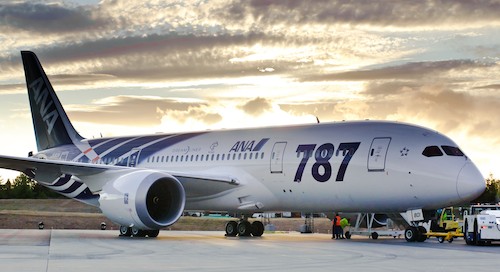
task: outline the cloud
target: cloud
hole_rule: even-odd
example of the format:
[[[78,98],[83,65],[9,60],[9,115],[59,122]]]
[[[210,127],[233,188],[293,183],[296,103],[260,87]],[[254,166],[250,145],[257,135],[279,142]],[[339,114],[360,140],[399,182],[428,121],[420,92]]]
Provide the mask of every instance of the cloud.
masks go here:
[[[500,3],[494,0],[486,1],[457,1],[435,0],[414,2],[410,0],[387,3],[367,0],[355,1],[342,0],[334,1],[316,1],[312,3],[305,1],[290,0],[286,1],[271,1],[263,0],[243,1],[233,1],[225,11],[221,10],[220,14],[228,20],[244,22],[249,21],[261,26],[285,24],[292,25],[315,24],[336,24],[365,25],[401,27],[434,27],[438,25],[463,25],[472,20],[475,24],[484,25],[499,23]]]
[[[168,127],[171,126],[171,121],[175,121],[177,123],[186,123],[193,120],[203,124],[207,127],[221,121],[222,117],[219,113],[214,113],[206,112],[206,107],[197,107],[195,108],[191,107],[186,110],[170,110],[170,109],[163,111],[159,111],[162,113],[163,117],[162,116],[164,126]]]
[[[449,60],[445,61],[437,61],[415,62],[406,63],[401,65],[370,69],[326,74],[307,75],[301,76],[301,80],[306,81],[328,81],[335,80],[356,81],[360,80],[364,81],[369,80],[381,80],[385,79],[412,80],[422,79],[426,77],[430,77],[434,78],[445,73],[456,70],[464,71],[468,69],[483,68],[495,66],[497,65],[494,63],[488,63],[472,60]]]
[[[483,96],[474,95],[473,93],[455,91],[445,85],[439,84],[425,84],[420,86],[408,86],[401,85],[398,92],[397,85],[395,85],[390,98],[384,100],[383,96],[376,96],[368,97],[366,101],[368,117],[374,119],[395,120],[426,125],[446,134],[455,133],[464,133],[470,137],[483,137],[493,139],[498,139],[497,132],[494,125],[500,123],[500,97],[491,95]],[[366,93],[377,93],[380,86],[376,84],[367,85]]]
[[[267,111],[273,108],[271,102],[264,98],[258,97],[254,99],[247,102],[239,107],[241,109],[246,113],[252,115],[256,116],[260,115],[266,111]]]
[[[475,87],[472,89],[500,89],[500,84],[489,84],[491,85],[487,85]]]
[[[87,122],[105,124],[139,126],[158,126],[161,122],[162,117],[167,112],[173,111],[187,113],[188,115],[193,114],[200,117],[199,108],[206,106],[206,103],[199,101],[184,101],[166,98],[141,96],[130,96],[120,95],[122,96],[109,97],[93,101],[92,106],[72,105],[65,106],[69,117],[77,122]],[[206,117],[207,122],[211,120],[210,117]]]
[[[58,4],[48,4],[24,2],[16,2],[18,3],[4,4],[0,5],[0,29],[8,32],[25,31],[29,31],[41,33],[62,33],[100,28],[108,24],[106,20],[96,17],[92,10],[81,6],[71,8]]]

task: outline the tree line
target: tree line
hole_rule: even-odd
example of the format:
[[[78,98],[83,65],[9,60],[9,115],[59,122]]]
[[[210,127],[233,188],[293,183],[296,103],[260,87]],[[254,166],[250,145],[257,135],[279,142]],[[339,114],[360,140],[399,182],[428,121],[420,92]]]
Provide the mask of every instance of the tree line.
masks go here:
[[[21,174],[12,181],[9,178],[5,183],[1,182],[0,187],[0,199],[35,199],[58,198],[63,198],[65,197],[43,186],[24,174]]]
[[[0,177],[0,199],[34,199],[57,198],[63,198],[65,197],[39,184],[34,180],[24,174],[21,174],[12,181],[8,180],[4,184]],[[500,199],[500,180],[496,179],[491,175],[486,180],[486,189],[483,194],[470,203],[497,203]]]

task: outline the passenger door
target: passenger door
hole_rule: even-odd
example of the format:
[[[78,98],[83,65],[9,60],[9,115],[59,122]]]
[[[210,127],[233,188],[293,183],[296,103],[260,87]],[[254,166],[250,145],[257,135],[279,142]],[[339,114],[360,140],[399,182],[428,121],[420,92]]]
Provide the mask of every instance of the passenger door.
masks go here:
[[[276,142],[273,147],[272,154],[271,153],[270,169],[271,173],[283,173],[283,161],[284,153],[286,146],[287,142]]]
[[[390,144],[391,138],[389,137],[381,137],[377,138],[374,138],[371,145],[368,156],[368,171],[385,171],[385,167],[386,159],[388,148]]]

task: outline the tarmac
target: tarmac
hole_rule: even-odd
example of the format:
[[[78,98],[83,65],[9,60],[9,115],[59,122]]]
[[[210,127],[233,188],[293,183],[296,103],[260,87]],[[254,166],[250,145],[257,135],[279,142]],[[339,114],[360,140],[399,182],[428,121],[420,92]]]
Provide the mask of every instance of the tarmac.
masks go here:
[[[329,234],[301,234],[297,232],[283,233],[266,233],[260,238],[224,237],[224,232],[178,231],[161,231],[158,238],[130,238],[118,237],[118,230],[23,230],[1,229],[0,234],[0,271],[38,271],[42,272],[69,271],[73,272],[106,271],[240,271],[382,271],[498,271],[500,264],[500,243],[489,246],[467,246],[462,239],[457,239],[452,243],[439,243],[434,237],[422,243],[416,242],[410,243],[401,238],[381,237],[376,240],[361,236],[354,236],[349,240],[332,240]]]

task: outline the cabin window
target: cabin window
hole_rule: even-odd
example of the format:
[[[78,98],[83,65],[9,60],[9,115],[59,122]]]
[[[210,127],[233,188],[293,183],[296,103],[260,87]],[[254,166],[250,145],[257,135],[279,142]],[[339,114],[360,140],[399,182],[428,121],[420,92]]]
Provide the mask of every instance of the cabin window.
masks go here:
[[[427,146],[422,153],[424,156],[429,157],[443,156],[443,152],[441,150],[438,146]]]

